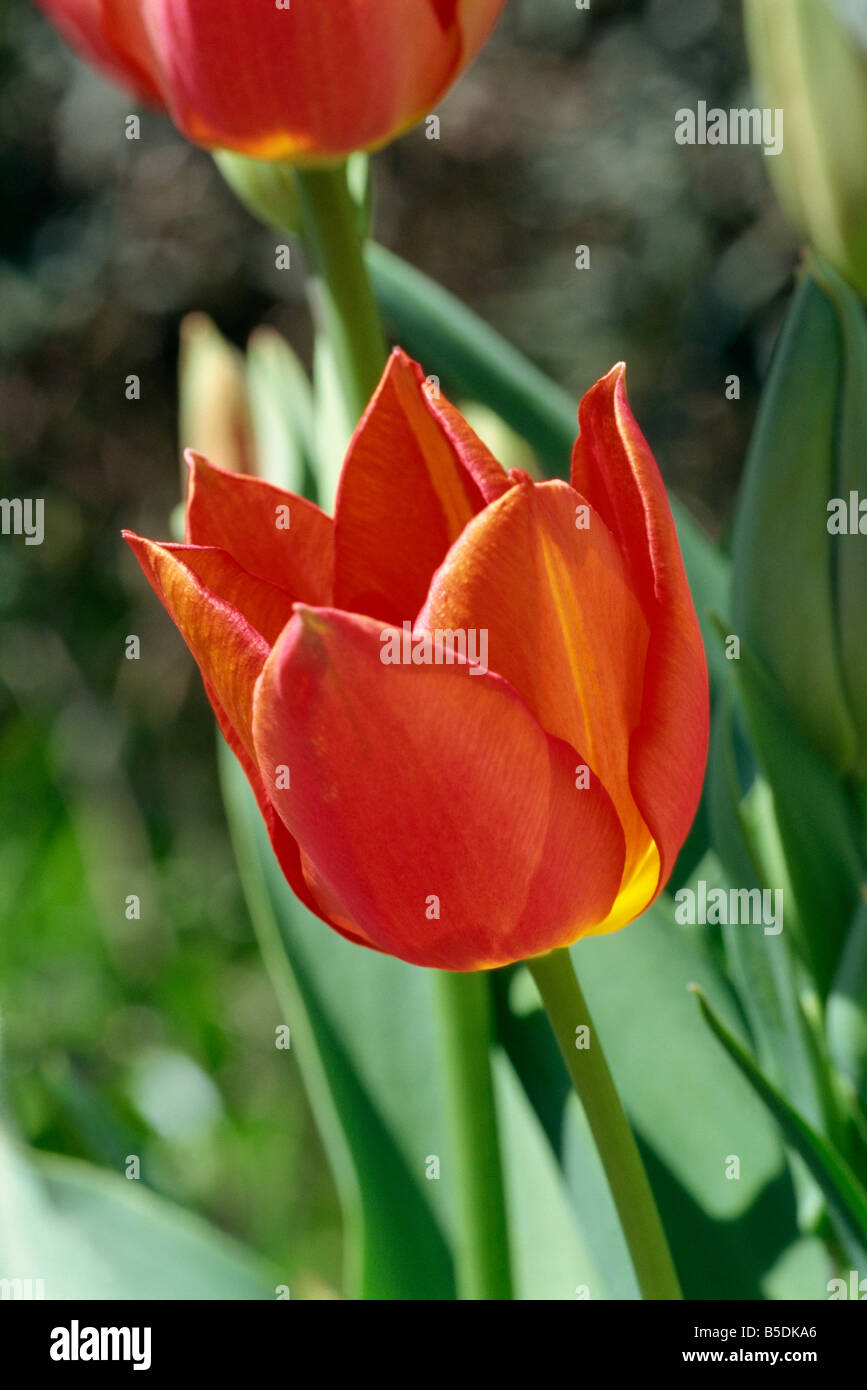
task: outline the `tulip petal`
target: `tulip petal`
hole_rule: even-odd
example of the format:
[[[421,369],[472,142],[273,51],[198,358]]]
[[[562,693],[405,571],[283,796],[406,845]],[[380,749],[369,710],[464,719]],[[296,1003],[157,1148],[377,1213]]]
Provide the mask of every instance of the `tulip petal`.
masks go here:
[[[397,624],[413,618],[424,599],[432,575],[469,520],[487,504],[510,489],[512,481],[451,404],[428,391],[421,368],[398,349],[391,356],[381,382],[350,444],[336,499],[334,605]]]
[[[321,162],[383,144],[429,112],[483,44],[505,0],[294,0],[91,0],[37,0],[56,25],[87,58],[146,98],[168,107],[178,127],[194,142],[263,158]]]
[[[297,0],[291,7],[270,1],[240,5],[237,0],[144,0],[153,41],[162,56],[164,93],[176,123],[194,142],[233,149],[262,158],[297,158],[309,154],[337,156],[384,141],[434,103],[461,66],[461,33],[456,24],[444,30],[429,0]]]
[[[587,504],[567,484],[557,481],[535,485],[529,478],[470,524],[435,577],[417,625],[430,631],[475,628],[488,632],[488,663],[521,694],[547,732],[582,750],[591,769],[601,779],[617,809],[628,845],[622,892],[608,930],[640,912],[655,891],[658,867],[651,836],[636,806],[629,779],[629,742],[639,722],[648,628],[640,606],[630,588],[618,547],[600,516],[578,511]]]
[[[160,544],[124,532],[144,572],[189,647],[207,684],[215,691],[223,711],[248,754],[253,755],[251,729],[253,690],[272,645],[291,615],[292,601],[284,592],[251,577],[225,552],[215,548]]]
[[[663,483],[653,456],[630,410],[625,389],[625,367],[619,363],[586,394],[579,409],[580,436],[576,444],[572,468],[572,485],[584,494],[617,539],[635,591],[641,601],[650,629],[641,716],[630,750],[630,778],[637,802],[660,850],[660,891],[692,823],[701,794],[708,745],[709,709],[707,668],[702,640]]]
[[[502,0],[433,0],[444,11],[449,10],[457,19],[460,29],[464,54],[470,58],[483,46],[496,20],[502,5]]]
[[[129,0],[36,0],[40,7],[72,45],[97,67],[139,95],[156,104],[163,105],[158,78],[159,65],[142,20],[140,7]]]
[[[356,944],[377,948],[355,931],[346,929],[342,923],[334,920],[324,911],[321,903],[310,889],[302,864],[302,858],[298,845],[276,812],[267,792],[258,768],[236,733],[213,688],[205,679],[204,687],[223,736],[237,758],[248,779],[267,829],[270,841],[281,869],[292,890],[308,909],[323,921]]]
[[[259,766],[267,780],[279,764],[290,767],[291,788],[269,792],[329,901],[327,906],[385,951],[416,964],[456,970],[493,967],[569,943],[607,912],[621,879],[624,845],[618,817],[597,778],[587,790],[575,789],[573,749],[545,734],[520,697],[501,678],[462,665],[383,664],[384,639],[396,631],[366,617],[300,606],[266,663],[255,695],[254,736]]]
[[[186,537],[188,544],[221,547],[247,572],[287,592],[295,599],[312,604],[327,604],[331,601],[333,561],[333,522],[315,504],[255,477],[227,471],[214,466],[191,450],[187,453],[190,475],[186,519]]]
[[[250,577],[223,550],[160,544],[125,531],[124,535],[137,557],[143,571],[184,638],[201,671],[205,689],[224,737],[241,763],[255,795],[281,868],[297,896],[318,916],[355,941],[365,944],[360,934],[331,921],[309,889],[302,867],[298,846],[277,815],[256,764],[251,731],[253,691],[274,640],[291,612],[291,600],[281,591]]]

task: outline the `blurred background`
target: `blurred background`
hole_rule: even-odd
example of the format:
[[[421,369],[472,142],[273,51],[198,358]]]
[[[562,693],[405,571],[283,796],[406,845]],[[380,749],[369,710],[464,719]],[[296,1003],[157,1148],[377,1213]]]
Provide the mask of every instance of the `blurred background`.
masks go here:
[[[147,1183],[269,1255],[302,1295],[340,1288],[340,1223],[335,1194],[291,1056],[274,1048],[274,1028],[282,1020],[253,938],[238,883],[217,788],[212,719],[193,663],[118,535],[122,526],[163,537],[180,489],[175,398],[179,323],[190,310],[205,310],[239,346],[258,322],[274,324],[307,360],[311,337],[302,276],[274,269],[274,238],[239,207],[204,152],[189,148],[162,117],[143,110],[141,141],[124,139],[124,117],[139,109],[74,59],[27,0],[5,0],[0,42],[0,495],[45,498],[46,543],[0,537],[0,999],[6,1092],[18,1126],[30,1143],[123,1171],[126,1154],[141,1154]],[[717,538],[726,533],[761,379],[798,262],[798,241],[772,197],[760,148],[676,146],[673,115],[680,106],[751,104],[739,7],[720,0],[598,0],[583,14],[568,0],[510,0],[492,43],[442,107],[439,142],[417,130],[374,160],[376,237],[476,308],[577,398],[617,358],[628,361],[631,400],[669,485]],[[591,246],[591,270],[574,270],[576,244]],[[125,636],[141,637],[141,660],[124,659]],[[125,377],[141,377],[141,400],[125,399]],[[740,377],[740,401],[725,399],[728,375]],[[124,914],[130,894],[141,898],[140,919]]]

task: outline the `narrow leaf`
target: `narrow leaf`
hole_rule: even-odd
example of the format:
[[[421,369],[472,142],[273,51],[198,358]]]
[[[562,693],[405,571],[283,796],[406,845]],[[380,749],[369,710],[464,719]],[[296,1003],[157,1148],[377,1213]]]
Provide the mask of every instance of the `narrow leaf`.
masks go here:
[[[786,1140],[799,1155],[824,1193],[827,1203],[850,1247],[852,1255],[860,1264],[867,1260],[867,1193],[838,1151],[804,1120],[759,1068],[755,1061],[717,1015],[699,986],[691,984],[690,989],[697,999],[702,1015],[714,1034],[776,1120]]]

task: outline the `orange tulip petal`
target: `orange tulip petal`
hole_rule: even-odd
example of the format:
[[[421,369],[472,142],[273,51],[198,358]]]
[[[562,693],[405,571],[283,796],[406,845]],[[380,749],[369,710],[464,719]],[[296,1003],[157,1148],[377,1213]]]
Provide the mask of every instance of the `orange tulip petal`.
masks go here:
[[[275,2],[238,4],[238,0],[143,0],[154,41],[163,58],[165,95],[177,124],[195,142],[226,147],[270,159],[314,154],[339,155],[383,142],[433,105],[472,54],[464,50],[462,30],[455,21],[444,27],[433,0],[297,0],[292,6],[278,7]],[[488,13],[490,27],[503,0],[476,0]]]
[[[333,561],[333,522],[315,504],[255,477],[216,468],[192,450],[187,452],[190,475],[186,517],[186,537],[188,544],[221,547],[252,575],[286,591],[295,599],[313,604],[327,604],[331,601]]]
[[[281,868],[296,894],[318,916],[355,941],[368,945],[359,932],[350,932],[328,916],[310,890],[302,869],[298,846],[275,811],[256,764],[251,731],[254,686],[268,656],[270,644],[284,625],[292,605],[284,593],[248,576],[225,552],[215,549],[158,544],[124,532],[150,583],[178,628],[200,668],[206,691],[224,737],[241,763],[255,795]]]
[[[265,159],[323,160],[382,144],[428,113],[482,46],[505,0],[294,0],[110,0],[38,0],[44,10],[74,46],[98,66],[139,93],[168,107],[178,127],[195,143],[234,150]]]
[[[278,815],[268,794],[259,769],[235,731],[212,686],[204,679],[205,690],[224,738],[234,753],[247,777],[264,821],[269,838],[282,871],[293,892],[310,911],[353,943],[378,949],[349,924],[329,914],[321,898],[311,889],[298,845]]]
[[[421,368],[398,349],[392,354],[380,384],[350,444],[336,499],[334,597],[335,606],[399,624],[412,619],[423,601],[433,573],[470,519],[488,503],[511,489],[510,478],[454,408],[428,391]]]
[[[143,23],[140,6],[129,0],[36,0],[40,7],[72,45],[96,66],[137,94],[158,105],[164,105],[157,76],[159,66]]]
[[[618,811],[628,844],[623,889],[631,886],[629,909],[633,916],[645,906],[656,885],[656,865],[649,832],[635,804],[629,777],[629,742],[639,723],[648,628],[642,610],[630,589],[619,550],[605,523],[572,488],[559,480],[538,485],[528,479],[473,521],[452,549],[433,582],[417,625],[432,630],[477,628],[488,630],[488,663],[522,695],[547,732],[582,750],[591,769],[602,780]]]
[[[155,543],[125,531],[125,535],[144,572],[192,652],[204,678],[216,693],[223,711],[248,753],[253,756],[251,725],[254,686],[274,641],[291,615],[292,601],[288,595],[251,577],[225,552],[217,549]]]
[[[609,798],[596,778],[588,790],[575,789],[573,749],[546,735],[518,695],[496,675],[472,673],[468,665],[385,665],[382,661],[384,625],[355,615],[300,607],[268,659],[255,693],[254,736],[259,766],[267,781],[281,765],[289,768],[291,787],[268,792],[329,900],[329,908],[384,950],[413,963],[457,970],[493,967],[570,942],[607,912],[620,881],[624,854],[622,830]]]
[[[625,387],[625,367],[619,363],[586,394],[579,409],[580,434],[573,457],[572,483],[593,504],[616,538],[650,626],[641,718],[630,749],[630,778],[637,802],[658,846],[661,860],[659,890],[664,886],[696,812],[701,793],[708,744],[709,710],[707,669],[702,640],[663,483],[651,451],[629,408]]]

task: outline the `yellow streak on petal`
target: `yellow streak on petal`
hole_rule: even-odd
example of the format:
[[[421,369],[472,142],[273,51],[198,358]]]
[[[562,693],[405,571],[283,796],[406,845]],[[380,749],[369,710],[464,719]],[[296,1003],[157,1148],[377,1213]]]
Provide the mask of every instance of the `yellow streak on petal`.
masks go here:
[[[654,895],[660,873],[660,857],[657,847],[632,795],[628,777],[628,750],[612,746],[609,740],[594,735],[594,721],[587,716],[596,701],[607,698],[582,619],[581,609],[574,599],[574,584],[562,552],[540,531],[541,550],[549,594],[558,620],[563,649],[567,656],[571,679],[581,707],[585,732],[581,748],[593,772],[602,779],[620,815],[626,840],[626,856],[620,890],[607,917],[586,935],[604,934],[618,929],[640,915]]]
[[[608,916],[596,926],[583,934],[590,936],[610,933],[629,923],[643,912],[655,894],[660,872],[660,855],[642,819],[641,824],[647,836],[647,842],[637,860],[635,853],[628,853],[622,883]]]

